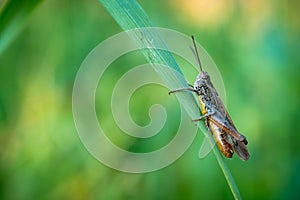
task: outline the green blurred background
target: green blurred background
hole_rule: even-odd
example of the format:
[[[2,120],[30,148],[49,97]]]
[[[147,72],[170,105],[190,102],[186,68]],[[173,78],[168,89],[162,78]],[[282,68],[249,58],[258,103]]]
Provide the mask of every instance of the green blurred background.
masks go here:
[[[233,199],[229,188],[212,152],[204,159],[197,158],[203,135],[200,131],[193,144],[181,158],[171,165],[158,171],[146,174],[126,174],[104,166],[89,154],[79,139],[73,120],[72,111],[72,89],[77,71],[85,57],[97,44],[111,36],[122,31],[113,19],[97,0],[89,1],[52,0],[39,3],[34,7],[35,1],[27,1],[19,2],[0,19],[0,32],[9,28],[3,19],[18,19],[14,26],[10,27],[10,34],[18,33],[2,51],[0,60],[0,199],[201,199]],[[300,96],[299,61],[299,3],[295,1],[252,0],[247,2],[230,0],[211,1],[207,0],[180,0],[148,1],[138,1],[156,26],[173,29],[189,35],[193,34],[216,62],[223,77],[227,94],[227,108],[239,130],[247,136],[252,157],[246,163],[235,157],[226,161],[234,177],[244,199],[299,199],[300,178],[299,135],[300,117],[299,100]],[[147,86],[134,94],[130,107],[133,119],[140,125],[149,124],[148,109],[153,103],[161,102],[170,113],[161,137],[148,142],[137,140],[128,142],[132,145],[127,148],[137,152],[146,152],[160,147],[166,144],[176,131],[179,121],[176,117],[180,111],[176,98],[166,96],[167,88]],[[115,61],[99,83],[107,86],[97,94],[97,108],[99,119],[114,142],[126,148],[126,142],[114,121],[110,112],[110,96],[114,85],[123,74],[134,66],[146,62],[142,55],[138,52],[121,57]],[[192,83],[197,72],[185,73],[188,81]],[[11,1],[0,1],[2,13],[6,10],[4,4]]]

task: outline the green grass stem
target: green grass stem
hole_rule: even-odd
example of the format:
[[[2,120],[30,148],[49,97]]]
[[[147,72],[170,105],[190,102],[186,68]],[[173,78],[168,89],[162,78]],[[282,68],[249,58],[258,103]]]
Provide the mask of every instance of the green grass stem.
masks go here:
[[[141,45],[145,45],[145,41],[141,41],[141,34],[145,36],[142,38],[149,38],[149,41],[146,41],[149,51],[142,51],[147,59],[152,65],[158,74],[165,82],[167,86],[171,89],[186,87],[188,86],[186,81],[175,76],[173,72],[160,65],[155,64],[157,63],[169,66],[181,74],[183,74],[171,53],[157,49],[156,47],[165,45],[163,38],[153,29],[143,29],[139,29],[136,31],[132,31],[135,33],[130,35],[133,40]],[[149,18],[139,4],[134,0],[99,0],[102,4],[117,22],[123,30],[130,30],[138,28],[150,27],[154,27]],[[214,145],[213,152],[229,186],[235,199],[241,199],[240,193],[228,167],[226,164],[224,159],[220,152],[214,143],[211,134],[207,131],[203,122],[199,122],[198,125],[208,139],[209,137],[210,145]],[[176,95],[180,103],[192,119],[199,117],[199,107],[193,95],[190,93],[181,92]]]

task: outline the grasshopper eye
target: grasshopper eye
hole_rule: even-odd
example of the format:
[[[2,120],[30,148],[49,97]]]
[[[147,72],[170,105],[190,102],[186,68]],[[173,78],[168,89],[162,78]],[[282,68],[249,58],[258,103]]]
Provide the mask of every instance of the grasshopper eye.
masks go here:
[[[201,89],[200,88],[199,84],[197,83],[194,84],[194,89],[197,90]]]

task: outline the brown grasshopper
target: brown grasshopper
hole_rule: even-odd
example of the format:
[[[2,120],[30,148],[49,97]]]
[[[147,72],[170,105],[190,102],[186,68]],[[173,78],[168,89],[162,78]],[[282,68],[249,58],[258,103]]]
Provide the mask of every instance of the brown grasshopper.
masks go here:
[[[209,74],[207,72],[203,71],[198,52],[195,41],[192,35],[192,40],[194,45],[195,51],[195,55],[200,68],[200,72],[196,79],[195,83],[188,88],[182,88],[170,91],[169,94],[177,92],[182,91],[188,90],[197,93],[202,113],[203,115],[193,121],[205,120],[205,124],[208,130],[212,133],[217,144],[219,148],[225,157],[231,158],[234,152],[235,151],[239,157],[243,160],[248,160],[250,156],[246,146],[248,142],[247,143],[246,137],[239,133],[233,123],[229,115],[216,90],[211,82]]]

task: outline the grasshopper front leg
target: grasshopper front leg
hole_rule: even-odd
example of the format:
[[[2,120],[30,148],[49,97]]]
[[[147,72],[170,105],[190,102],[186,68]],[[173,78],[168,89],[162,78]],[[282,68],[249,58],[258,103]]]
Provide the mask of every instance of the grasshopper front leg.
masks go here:
[[[188,91],[186,90],[191,91],[197,93],[196,89],[195,91],[194,88],[182,88],[178,89],[169,91],[168,95],[169,94],[170,96],[170,94],[182,91]]]

